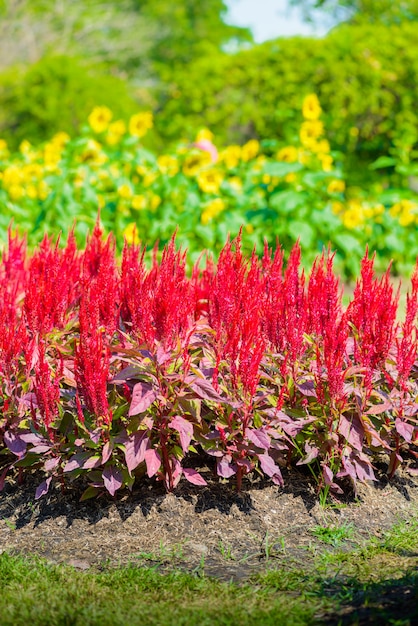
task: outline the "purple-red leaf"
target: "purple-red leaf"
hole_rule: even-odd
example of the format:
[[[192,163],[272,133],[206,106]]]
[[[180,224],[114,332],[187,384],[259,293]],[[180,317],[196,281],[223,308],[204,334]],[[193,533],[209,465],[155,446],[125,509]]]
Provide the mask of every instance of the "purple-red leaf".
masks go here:
[[[388,401],[384,401],[386,402],[377,405],[373,405],[364,413],[372,415],[377,415],[389,410],[391,410],[393,407],[392,403]]]
[[[116,467],[112,465],[107,467],[103,470],[103,478],[104,484],[106,488],[113,497],[115,493],[122,485],[122,475],[120,471]]]
[[[116,384],[123,384],[127,380],[137,377],[142,371],[136,366],[128,366],[116,374],[117,375],[108,382]]]
[[[42,454],[50,450],[51,449],[51,445],[44,445],[40,444],[42,445],[35,446],[32,448],[30,450],[31,453],[40,454]]]
[[[145,460],[147,468],[147,473],[150,478],[156,474],[159,469],[161,465],[161,458],[157,451],[153,449],[147,449],[145,452]]]
[[[64,467],[63,472],[65,473],[73,471],[82,467],[85,461],[90,455],[90,453],[83,452],[79,452],[71,457]]]
[[[263,428],[258,429],[247,429],[246,433],[249,440],[256,446],[265,450],[268,450],[270,446],[270,438]]]
[[[157,392],[148,383],[139,382],[134,386],[132,395],[132,399],[131,404],[129,410],[129,416],[137,415],[146,411],[153,403],[157,397]]]
[[[45,461],[44,467],[45,471],[51,471],[57,467],[59,465],[60,461],[60,457],[53,457]]]
[[[113,446],[112,442],[108,441],[107,441],[103,447],[102,454],[102,464],[105,464],[109,459],[112,453],[113,447]]]
[[[183,468],[183,473],[186,479],[192,484],[205,486],[207,483],[205,480],[198,472],[191,468]]]
[[[357,450],[361,451],[362,450],[364,434],[364,427],[356,416],[353,416],[351,420],[348,420],[344,414],[341,414],[340,417],[338,428],[339,433],[344,436],[351,446]]]
[[[137,431],[127,439],[124,445],[125,449],[125,457],[128,470],[130,474],[145,458],[145,453],[149,444],[149,438],[146,434],[146,431]]]
[[[35,500],[39,499],[40,498],[48,492],[52,477],[50,477],[45,480],[37,487],[35,495]]]
[[[267,476],[272,477],[277,474],[280,474],[280,469],[275,463],[273,459],[267,454],[263,454],[258,456],[261,467],[263,471]]]
[[[233,468],[228,460],[224,457],[223,459],[217,462],[217,474],[222,477],[224,478],[228,478],[232,476],[236,473],[236,469]]]
[[[334,474],[332,470],[328,466],[324,464],[322,467],[322,471],[324,478],[326,484],[330,486],[333,484],[333,480]]]
[[[312,446],[307,442],[305,444],[305,451],[307,455],[304,459],[299,460],[296,464],[299,465],[308,464],[313,460],[318,457],[319,452],[319,448]]]
[[[4,434],[4,441],[8,449],[15,455],[20,459],[25,455],[26,451],[26,442],[18,435],[17,435],[12,431],[6,431]]]
[[[27,443],[32,443],[30,444],[38,445],[42,443],[46,443],[46,440],[39,436],[39,435],[32,433],[21,433],[23,434],[19,434],[19,438]]]
[[[411,442],[415,430],[413,425],[400,418],[395,418],[395,429],[407,442]]]
[[[179,433],[181,445],[184,453],[188,452],[188,448],[193,436],[193,424],[187,420],[180,416],[175,416],[169,424],[170,427],[178,431]]]
[[[195,377],[190,384],[191,389],[201,398],[207,400],[218,402],[227,402],[227,400],[221,397],[218,393],[213,386],[211,382],[206,379]]]
[[[317,397],[317,393],[315,389],[315,385],[314,381],[305,381],[304,383],[294,385],[296,386],[296,387],[304,396],[309,397]]]
[[[83,469],[91,469],[98,468],[102,464],[102,460],[101,456],[96,455],[92,455],[85,461],[83,465]]]

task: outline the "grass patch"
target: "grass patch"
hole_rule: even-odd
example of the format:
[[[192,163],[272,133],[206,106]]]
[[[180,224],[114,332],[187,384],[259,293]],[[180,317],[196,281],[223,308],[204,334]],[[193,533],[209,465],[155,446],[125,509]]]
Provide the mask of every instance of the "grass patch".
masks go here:
[[[226,583],[204,576],[203,572],[186,573],[178,570],[163,574],[157,568],[129,566],[115,569],[106,567],[101,571],[77,571],[66,565],[52,565],[36,557],[25,558],[4,553],[0,555],[0,579],[2,583],[0,610],[2,626],[62,626],[75,626],[176,625],[288,625],[385,623],[400,626],[412,626],[418,616],[418,573],[417,568],[418,522],[412,521],[397,525],[380,540],[374,539],[350,552],[335,547],[335,540],[346,539],[347,527],[339,535],[335,527],[328,533],[317,532],[327,538],[326,547],[302,568],[300,563],[293,563],[284,552],[276,569],[259,574],[246,583]]]

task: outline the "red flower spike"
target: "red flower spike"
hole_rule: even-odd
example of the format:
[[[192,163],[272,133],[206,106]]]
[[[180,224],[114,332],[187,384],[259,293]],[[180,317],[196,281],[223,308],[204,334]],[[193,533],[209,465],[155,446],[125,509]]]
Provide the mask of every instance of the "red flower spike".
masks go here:
[[[354,297],[347,310],[348,321],[352,323],[356,329],[354,357],[356,362],[367,369],[366,386],[370,387],[374,369],[383,367],[384,362],[388,355],[394,339],[396,328],[395,324],[399,297],[399,291],[395,294],[389,279],[390,267],[379,281],[375,276],[373,267],[375,255],[369,260],[367,249],[361,265],[361,274],[355,285]]]

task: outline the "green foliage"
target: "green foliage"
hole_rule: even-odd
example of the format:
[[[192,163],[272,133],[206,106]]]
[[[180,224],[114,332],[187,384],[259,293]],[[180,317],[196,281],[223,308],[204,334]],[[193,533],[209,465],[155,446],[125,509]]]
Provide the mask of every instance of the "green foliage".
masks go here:
[[[236,43],[243,42],[252,42],[252,37],[249,29],[230,25],[223,22],[223,17],[227,10],[224,0],[207,0],[201,3],[197,3],[193,0],[164,0],[157,2],[153,0],[133,0],[140,14],[151,23],[157,23],[160,28],[150,52],[150,57],[155,64],[159,75],[166,79],[170,77],[174,66],[183,67],[199,58],[207,57],[217,53],[224,45],[234,39]]]
[[[358,22],[365,22],[398,23],[405,20],[418,20],[418,4],[417,0],[398,0],[394,3],[393,0],[289,0],[290,5],[301,9],[306,20],[315,22],[317,10],[319,9],[330,13],[333,17],[339,20],[343,19]]]
[[[266,240],[273,247],[278,237],[283,246],[290,247],[300,237],[306,263],[310,264],[317,253],[329,244],[337,250],[337,268],[347,279],[355,275],[365,246],[379,251],[379,271],[393,258],[393,271],[408,275],[418,253],[416,231],[418,220],[418,206],[415,193],[407,187],[418,171],[415,152],[404,149],[381,158],[364,168],[365,173],[380,178],[380,184],[365,187],[348,186],[343,157],[328,144],[321,119],[303,121],[298,114],[299,133],[288,146],[274,139],[216,148],[207,138],[205,143],[217,156],[197,147],[192,135],[173,149],[162,154],[144,147],[153,144],[153,133],[144,136],[152,124],[152,116],[147,112],[133,115],[128,124],[114,117],[109,109],[96,107],[80,134],[72,138],[58,134],[47,143],[30,145],[24,141],[19,151],[12,153],[0,142],[0,240],[5,240],[7,228],[12,219],[19,229],[27,232],[31,246],[39,241],[45,231],[50,234],[69,230],[75,220],[77,241],[83,242],[87,231],[93,228],[99,207],[102,221],[107,231],[113,231],[120,246],[125,235],[130,242],[138,239],[151,245],[158,241],[163,246],[178,227],[178,241],[188,249],[193,262],[204,248],[217,253],[230,233],[234,237],[243,226],[243,244],[246,252],[255,247],[260,253]],[[305,136],[306,124],[320,135],[313,140]],[[45,117],[49,108],[38,106],[39,116]],[[57,114],[61,103],[54,98]],[[306,99],[318,102],[313,94]]]
[[[99,66],[93,67],[78,59],[65,56],[49,56],[27,68],[13,68],[0,76],[0,100],[2,104],[0,115],[0,134],[15,148],[24,139],[37,142],[59,131],[76,132],[96,104],[108,105],[119,115],[127,115],[136,109],[136,105],[129,92],[127,84],[122,80],[105,72],[105,68]]]
[[[339,26],[322,39],[296,37],[267,42],[232,55],[219,54],[208,58],[201,58],[183,70],[175,72],[169,91],[170,98],[159,114],[157,129],[163,138],[170,141],[201,126],[203,120],[221,143],[242,141],[252,137],[290,139],[296,131],[298,120],[297,112],[305,95],[311,92],[318,94],[326,116],[325,120],[333,146],[351,156],[351,167],[361,170],[364,162],[372,160],[400,144],[409,149],[417,142],[418,119],[412,103],[418,100],[418,55],[415,24],[406,22],[398,25],[366,24]]]

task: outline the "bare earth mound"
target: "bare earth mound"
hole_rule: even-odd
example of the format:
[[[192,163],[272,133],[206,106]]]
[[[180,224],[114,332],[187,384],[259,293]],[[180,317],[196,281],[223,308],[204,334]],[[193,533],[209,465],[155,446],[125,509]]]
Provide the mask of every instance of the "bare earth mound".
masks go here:
[[[382,532],[401,520],[416,518],[418,509],[418,478],[399,472],[389,484],[383,476],[377,484],[360,484],[357,500],[352,499],[339,509],[325,509],[320,506],[312,481],[306,475],[293,471],[285,477],[285,488],[280,488],[264,481],[245,482],[243,492],[237,495],[233,487],[208,478],[208,487],[195,487],[183,481],[174,494],[166,494],[162,485],[144,479],[131,494],[126,493],[114,498],[106,497],[79,503],[80,489],[70,486],[64,495],[57,484],[42,500],[34,501],[35,488],[40,481],[28,476],[22,486],[10,481],[0,496],[0,550],[14,553],[37,554],[52,562],[70,564],[78,568],[100,567],[104,563],[111,566],[154,561],[167,566],[175,565],[191,571],[199,567],[205,574],[225,579],[243,579],[275,562],[280,556],[303,565],[320,542],[311,532],[315,526],[351,524],[354,530],[352,539],[355,544],[372,536],[381,536]]]

